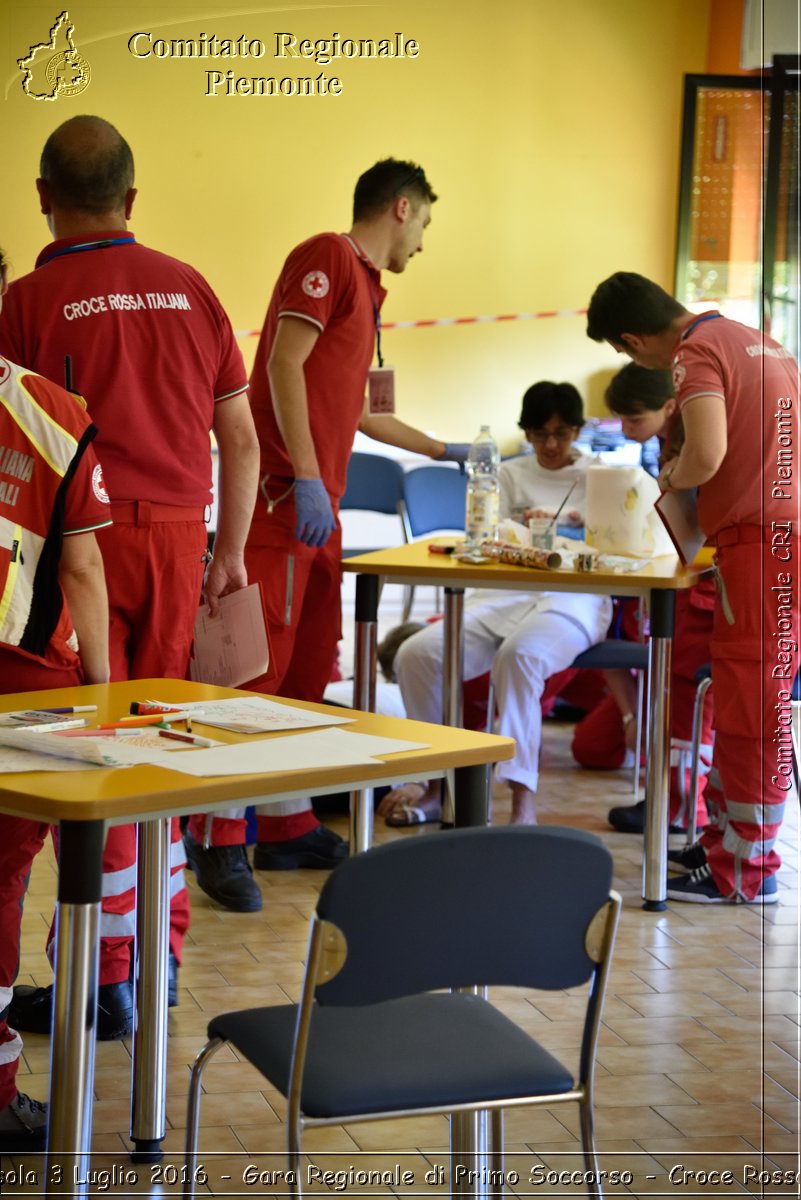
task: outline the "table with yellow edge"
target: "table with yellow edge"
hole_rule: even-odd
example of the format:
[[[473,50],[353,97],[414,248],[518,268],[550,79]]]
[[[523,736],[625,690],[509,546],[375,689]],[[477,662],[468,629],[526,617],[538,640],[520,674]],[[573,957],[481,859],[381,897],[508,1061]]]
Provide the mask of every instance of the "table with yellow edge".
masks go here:
[[[684,568],[674,554],[645,561],[638,570],[619,573],[601,570],[581,572],[559,568],[554,570],[517,567],[497,562],[475,564],[459,561],[455,556],[431,552],[428,547],[438,542],[431,539],[343,559],[343,571],[356,573],[356,643],[354,706],[371,711],[375,706],[376,629],[380,579],[404,585],[443,587],[444,595],[443,723],[450,726],[462,725],[463,602],[465,587],[528,591],[558,591],[640,597],[647,600],[650,621],[648,711],[648,739],[643,876],[643,908],[662,912],[666,901],[670,750],[670,671],[676,592],[689,588],[712,572],[712,551],[704,549],[694,564]],[[370,806],[364,803],[359,811],[365,814]],[[472,819],[477,824],[481,815],[475,812]]]
[[[170,817],[239,805],[253,797],[276,800],[318,795],[348,788],[360,790],[412,778],[438,777],[455,768],[457,821],[467,825],[483,787],[485,765],[514,755],[514,740],[343,709],[340,714],[355,718],[347,730],[426,743],[426,749],[400,751],[372,764],[320,767],[311,762],[302,770],[197,778],[158,766],[5,774],[0,777],[0,812],[59,825],[60,838],[48,1149],[62,1170],[47,1172],[46,1191],[85,1195],[91,1133],[103,843],[107,824],[139,823],[136,1017],[133,1056],[131,1136],[139,1160],[154,1160],[165,1135],[169,926]],[[147,698],[172,703],[221,699],[254,694],[185,681],[150,679],[4,696],[1,711],[97,705],[97,723],[115,720],[129,712],[130,703]],[[215,728],[214,738],[227,743],[303,735],[295,731],[243,736]],[[331,715],[332,707],[282,701]]]

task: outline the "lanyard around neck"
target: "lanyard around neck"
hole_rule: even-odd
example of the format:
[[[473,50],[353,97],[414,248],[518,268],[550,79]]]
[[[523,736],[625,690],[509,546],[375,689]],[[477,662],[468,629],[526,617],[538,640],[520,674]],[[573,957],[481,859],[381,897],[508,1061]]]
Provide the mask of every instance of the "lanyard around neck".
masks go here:
[[[77,244],[56,250],[41,259],[38,265],[43,265],[59,257],[87,251],[103,249],[121,245],[128,245],[135,244],[135,237],[131,234],[118,237]]]
[[[682,332],[680,337],[680,341],[686,340],[694,329],[703,322],[713,319],[721,318],[722,314],[718,312],[711,312],[698,317],[687,326]]]

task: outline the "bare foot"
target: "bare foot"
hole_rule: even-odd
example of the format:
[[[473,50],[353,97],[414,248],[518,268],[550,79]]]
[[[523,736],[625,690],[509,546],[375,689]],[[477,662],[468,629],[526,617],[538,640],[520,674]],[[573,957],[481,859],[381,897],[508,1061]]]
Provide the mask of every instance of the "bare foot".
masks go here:
[[[405,783],[391,790],[381,801],[376,811],[378,816],[383,816],[387,825],[391,827],[400,827],[437,822],[441,819],[440,784],[438,780],[428,783]]]
[[[512,809],[509,824],[514,825],[533,825],[537,824],[535,795],[527,786],[510,780],[512,799]]]

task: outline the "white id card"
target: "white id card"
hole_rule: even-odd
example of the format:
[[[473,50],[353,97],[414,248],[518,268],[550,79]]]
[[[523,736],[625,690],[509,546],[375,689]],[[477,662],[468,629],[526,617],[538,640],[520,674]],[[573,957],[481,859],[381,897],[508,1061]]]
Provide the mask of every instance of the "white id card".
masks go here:
[[[368,389],[369,409],[370,415],[394,414],[395,406],[394,367],[371,367],[368,376]]]

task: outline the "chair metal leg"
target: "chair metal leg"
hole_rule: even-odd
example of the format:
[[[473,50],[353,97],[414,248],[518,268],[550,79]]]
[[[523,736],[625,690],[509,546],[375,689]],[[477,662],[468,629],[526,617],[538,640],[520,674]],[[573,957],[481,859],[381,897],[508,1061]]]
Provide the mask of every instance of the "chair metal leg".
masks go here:
[[[287,1114],[287,1163],[289,1170],[288,1191],[290,1196],[302,1200],[301,1145],[302,1120],[299,1113],[294,1112],[290,1109]]]
[[[712,677],[701,680],[696,692],[693,709],[692,728],[691,761],[689,792],[687,808],[687,832],[686,839],[687,845],[693,845],[696,836],[698,788],[701,736],[705,695],[712,683]]]
[[[644,676],[642,671],[637,671],[637,702],[636,725],[636,741],[634,755],[633,778],[633,794],[636,800],[639,796],[641,765],[641,755],[644,709]]]
[[[588,1195],[599,1200],[603,1199],[603,1192],[594,1138],[594,1127],[592,1103],[591,1095],[585,1095],[584,1099],[579,1101],[580,1123],[580,1130],[585,1171],[588,1178]]]
[[[490,680],[488,695],[488,699],[486,729],[486,733],[492,733],[494,722],[495,696],[493,683]],[[492,823],[492,793],[494,774],[494,769],[490,766],[487,770],[487,784],[486,807],[487,817],[488,823]]]
[[[491,1176],[490,1197],[494,1200],[503,1200],[504,1192],[504,1109],[493,1109],[491,1116],[490,1145],[490,1163],[492,1171]]]
[[[406,623],[410,618],[413,606],[415,595],[415,585],[407,585],[404,589],[404,602],[402,616],[402,622]]]
[[[183,1186],[183,1200],[194,1200],[196,1184],[197,1160],[197,1147],[199,1131],[200,1103],[202,1074],[208,1062],[224,1043],[223,1039],[215,1038],[208,1042],[201,1050],[195,1060],[190,1075],[187,1110],[187,1118],[185,1138],[185,1168]]]

